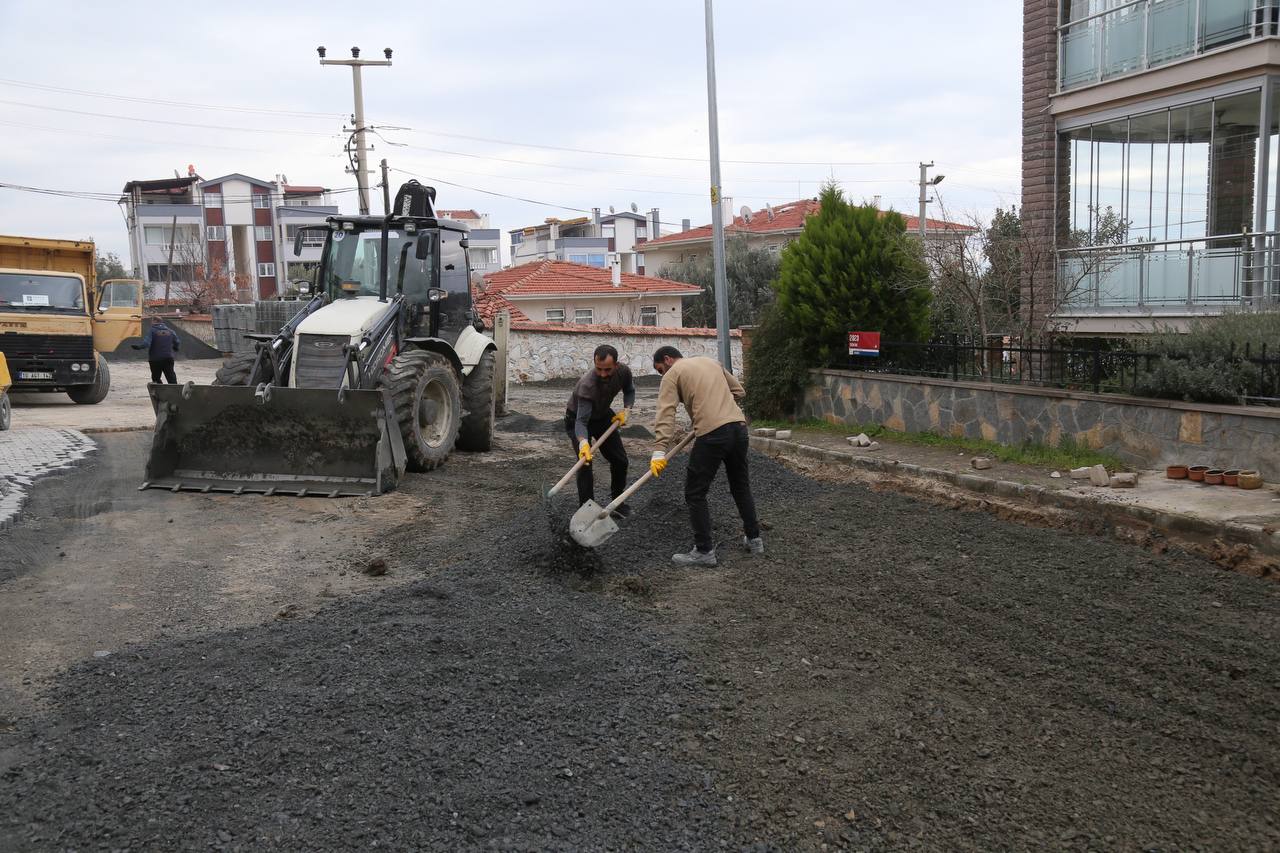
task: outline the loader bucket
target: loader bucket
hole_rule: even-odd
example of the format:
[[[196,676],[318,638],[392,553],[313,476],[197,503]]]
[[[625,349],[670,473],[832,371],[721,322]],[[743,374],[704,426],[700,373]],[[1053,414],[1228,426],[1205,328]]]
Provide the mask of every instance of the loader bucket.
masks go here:
[[[330,497],[375,495],[393,489],[406,468],[404,447],[389,399],[379,390],[345,390],[340,401],[337,390],[234,386],[148,385],[157,421],[142,488]]]

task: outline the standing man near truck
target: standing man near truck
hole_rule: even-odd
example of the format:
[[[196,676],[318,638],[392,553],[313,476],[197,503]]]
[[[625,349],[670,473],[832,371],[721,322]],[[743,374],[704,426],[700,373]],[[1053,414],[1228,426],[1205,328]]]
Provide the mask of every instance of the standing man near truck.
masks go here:
[[[176,374],[174,366],[174,355],[181,345],[175,332],[166,325],[162,319],[157,318],[152,323],[141,344],[131,345],[135,349],[146,349],[148,353],[148,360],[151,372],[151,383],[160,383],[162,375],[169,384],[177,384]]]
[[[690,452],[685,485],[685,497],[694,534],[694,549],[673,555],[673,562],[679,565],[717,566],[717,558],[713,540],[711,518],[706,496],[719,467],[723,462],[731,493],[743,522],[743,545],[753,554],[763,553],[764,547],[749,481],[748,462],[749,440],[745,417],[738,403],[746,396],[742,384],[715,360],[705,357],[684,358],[674,346],[664,346],[654,352],[654,370],[662,375],[655,426],[655,446],[650,465],[651,473],[658,478],[667,465],[666,452],[674,439],[677,403],[683,403],[691,419],[696,438]]]
[[[631,370],[627,365],[618,363],[618,354],[615,347],[605,344],[596,348],[593,354],[594,367],[580,378],[569,400],[565,417],[565,426],[578,458],[586,463],[578,470],[577,483],[579,506],[594,498],[594,480],[591,463],[593,459],[591,444],[603,434],[614,421],[620,428],[625,425],[630,408],[634,405],[636,393]],[[628,465],[627,456],[619,433],[616,429],[597,449],[610,465],[611,497],[615,498],[625,490]],[[620,391],[623,395],[623,408],[615,414],[611,408],[613,400]],[[630,515],[630,507],[624,502],[613,513],[622,517]]]

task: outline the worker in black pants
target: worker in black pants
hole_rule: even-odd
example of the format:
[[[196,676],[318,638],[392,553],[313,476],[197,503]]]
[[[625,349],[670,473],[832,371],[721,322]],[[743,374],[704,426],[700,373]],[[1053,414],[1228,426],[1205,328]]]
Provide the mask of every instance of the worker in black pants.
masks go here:
[[[579,468],[577,482],[579,506],[594,498],[593,455],[590,445],[616,421],[620,427],[625,425],[629,411],[634,403],[636,393],[631,370],[624,364],[619,364],[617,350],[611,345],[600,345],[593,353],[594,368],[584,375],[576,385],[568,403],[565,418],[565,428],[578,458],[586,463]],[[617,498],[626,488],[628,460],[619,432],[615,430],[596,450],[610,463],[611,497]],[[610,405],[620,391],[623,395],[623,408],[615,414]],[[615,509],[615,514],[624,517],[630,514],[630,507],[624,503]]]
[[[177,384],[176,374],[174,366],[174,356],[180,345],[177,334],[160,319],[156,319],[152,323],[141,344],[135,344],[131,347],[138,350],[146,349],[148,353],[148,360],[151,372],[151,383],[160,383],[162,375],[169,384]]]

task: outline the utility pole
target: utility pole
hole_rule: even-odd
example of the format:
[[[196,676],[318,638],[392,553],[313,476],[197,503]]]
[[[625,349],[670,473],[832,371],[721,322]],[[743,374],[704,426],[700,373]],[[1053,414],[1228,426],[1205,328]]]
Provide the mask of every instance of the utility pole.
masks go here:
[[[918,232],[923,245],[927,230],[927,224],[926,205],[934,200],[927,196],[927,188],[941,183],[945,176],[938,175],[932,179],[928,179],[927,170],[934,167],[934,162],[920,163]]]
[[[351,47],[352,58],[348,60],[326,60],[326,47],[320,45],[317,49],[321,65],[343,65],[351,67],[353,76],[354,104],[355,111],[353,117],[357,148],[357,162],[354,170],[357,178],[360,214],[367,216],[369,212],[369,203],[366,134],[363,99],[361,69],[365,66],[391,66],[392,48],[384,48],[385,60],[359,59],[360,47]]]
[[[713,261],[718,349],[720,360],[725,370],[732,372],[732,355],[730,343],[729,314],[729,303],[726,281],[723,218],[723,205],[721,199],[721,184],[714,48],[714,36],[712,0],[705,0],[705,19],[710,155],[710,168],[713,239]]]

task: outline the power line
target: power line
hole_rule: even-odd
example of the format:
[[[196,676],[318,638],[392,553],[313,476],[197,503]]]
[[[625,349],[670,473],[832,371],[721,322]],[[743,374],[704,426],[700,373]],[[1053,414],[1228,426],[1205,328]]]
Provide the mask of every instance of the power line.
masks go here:
[[[389,170],[399,173],[441,184],[497,197],[505,198],[541,206],[583,213],[590,213],[591,211],[587,209],[521,197],[465,185],[445,180],[441,178],[424,175],[398,168],[393,168]]]
[[[140,103],[148,103],[172,107],[263,114],[282,115],[311,118],[344,118],[346,114],[296,111],[259,107],[245,107],[207,104],[88,91],[4,78],[0,78],[0,84],[51,92]]]
[[[339,138],[339,134],[320,131],[312,131],[234,127],[125,116],[64,108],[0,99],[0,104],[101,118],[175,126],[261,134],[279,134],[317,136],[332,138]]]

